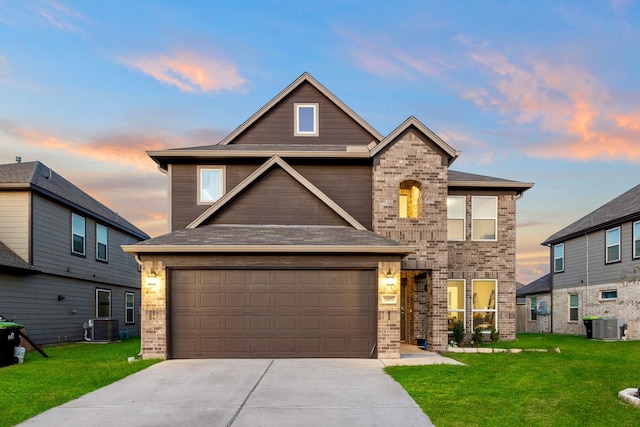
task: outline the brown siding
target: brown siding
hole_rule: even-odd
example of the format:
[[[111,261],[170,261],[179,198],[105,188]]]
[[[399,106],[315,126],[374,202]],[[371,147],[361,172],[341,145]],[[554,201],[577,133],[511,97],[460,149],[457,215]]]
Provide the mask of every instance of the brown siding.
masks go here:
[[[295,144],[328,144],[367,145],[376,138],[371,135],[332,102],[310,84],[306,83],[289,95],[236,139],[233,143],[240,144],[288,143]],[[294,137],[294,103],[319,103],[319,137]]]
[[[215,215],[207,224],[262,224],[285,225],[347,225],[347,222],[282,169],[277,168],[269,172],[264,177],[244,191],[231,205]]]

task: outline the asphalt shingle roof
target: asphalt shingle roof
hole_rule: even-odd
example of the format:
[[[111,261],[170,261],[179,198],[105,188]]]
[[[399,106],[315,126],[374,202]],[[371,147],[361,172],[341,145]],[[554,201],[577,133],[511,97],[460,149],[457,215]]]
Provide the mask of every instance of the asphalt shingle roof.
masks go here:
[[[370,231],[338,226],[288,226],[266,225],[209,225],[191,229],[183,229],[138,243],[134,246],[194,245],[201,246],[292,246],[299,245],[306,246],[310,245],[325,246],[387,246],[391,248],[401,246],[399,242],[384,237]]]
[[[619,196],[582,218],[557,232],[545,240],[542,244],[545,245],[558,243],[583,234],[601,229],[607,228],[612,225],[635,219],[640,218],[640,185],[637,186]]]
[[[32,270],[30,265],[25,261],[18,255],[9,248],[2,242],[0,240],[0,270],[4,268],[11,270],[17,270],[27,272],[35,272],[35,270]]]
[[[28,189],[53,198],[73,207],[84,211],[141,239],[146,239],[150,236],[92,197],[40,162],[34,162],[16,163],[0,165],[0,190],[7,189]]]
[[[516,290],[516,296],[521,297],[527,295],[548,292],[550,292],[551,288],[551,274],[547,274]]]

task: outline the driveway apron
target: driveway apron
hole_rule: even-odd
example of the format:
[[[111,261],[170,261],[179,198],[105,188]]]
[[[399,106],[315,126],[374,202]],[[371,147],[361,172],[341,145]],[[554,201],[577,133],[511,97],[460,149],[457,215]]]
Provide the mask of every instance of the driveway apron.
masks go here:
[[[115,383],[48,411],[24,422],[21,426],[52,426],[79,427],[112,425],[143,426],[237,427],[274,426],[350,426],[433,426],[430,420],[397,382],[383,372],[380,360],[364,359],[210,359],[206,360],[170,360],[152,366]]]

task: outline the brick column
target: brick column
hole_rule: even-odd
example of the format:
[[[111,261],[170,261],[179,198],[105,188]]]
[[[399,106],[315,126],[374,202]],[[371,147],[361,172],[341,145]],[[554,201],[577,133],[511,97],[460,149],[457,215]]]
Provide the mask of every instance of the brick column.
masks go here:
[[[401,262],[381,262],[378,266],[378,323],[377,342],[378,358],[383,359],[389,359],[400,358],[400,327],[401,323],[400,318],[400,275]],[[390,270],[392,274],[393,285],[387,285],[387,275]]]
[[[164,359],[168,358],[167,339],[167,312],[166,281],[164,264],[159,261],[144,261],[141,279],[141,347],[142,357],[146,359],[156,358]],[[155,284],[150,283],[154,279],[148,279],[155,274]]]

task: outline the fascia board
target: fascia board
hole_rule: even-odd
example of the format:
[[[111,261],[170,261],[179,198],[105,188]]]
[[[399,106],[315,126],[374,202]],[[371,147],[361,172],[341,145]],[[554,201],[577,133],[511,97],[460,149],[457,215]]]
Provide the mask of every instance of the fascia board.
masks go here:
[[[274,253],[375,253],[410,254],[416,251],[416,247],[404,246],[379,246],[323,245],[121,245],[124,252],[133,254],[144,253]]]

